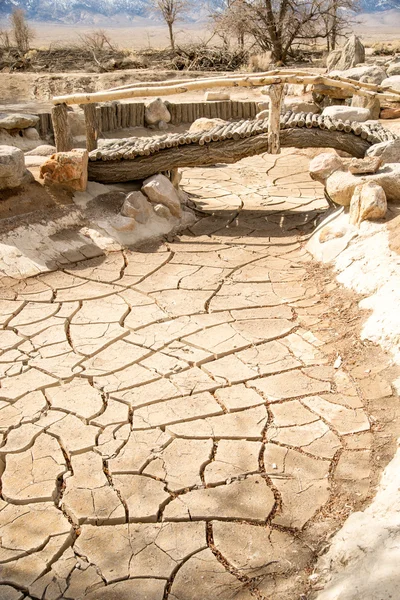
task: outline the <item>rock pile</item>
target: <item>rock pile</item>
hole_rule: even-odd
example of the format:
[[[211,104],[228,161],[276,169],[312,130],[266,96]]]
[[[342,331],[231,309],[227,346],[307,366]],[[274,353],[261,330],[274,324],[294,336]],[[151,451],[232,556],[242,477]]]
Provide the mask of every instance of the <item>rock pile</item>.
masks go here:
[[[338,155],[330,153],[323,153],[319,155],[310,162],[309,172],[312,179],[323,183],[327,193],[333,202],[341,206],[350,207],[350,213],[351,223],[359,225],[362,220],[380,219],[385,216],[387,208],[387,201],[400,204],[400,139],[371,146],[364,159],[342,159]]]
[[[28,114],[16,114],[0,113],[0,144],[17,147],[23,150],[31,150],[40,143],[40,137],[36,127],[39,121],[39,116]]]

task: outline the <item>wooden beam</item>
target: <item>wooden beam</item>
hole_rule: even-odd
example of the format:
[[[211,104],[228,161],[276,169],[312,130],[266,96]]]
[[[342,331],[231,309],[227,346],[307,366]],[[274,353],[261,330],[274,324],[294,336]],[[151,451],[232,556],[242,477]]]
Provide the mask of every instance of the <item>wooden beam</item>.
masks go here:
[[[97,103],[89,104],[80,106],[83,110],[85,118],[86,140],[86,147],[89,153],[93,150],[97,149],[97,143],[99,131],[98,117],[97,110]]]
[[[73,147],[73,139],[70,131],[68,119],[68,112],[67,105],[64,103],[53,107],[52,110],[52,119],[55,142],[57,152],[63,152],[70,151]]]
[[[275,84],[270,86],[269,94],[270,98],[269,113],[269,122],[268,145],[268,154],[280,154],[280,117],[282,101],[284,96],[284,84]]]
[[[380,91],[373,91],[362,83],[341,78],[332,78],[322,75],[309,75],[305,76],[287,75],[277,76],[240,76],[230,79],[223,78],[207,80],[196,80],[182,84],[178,84],[162,87],[135,87],[118,91],[105,91],[93,93],[66,95],[53,98],[53,104],[66,103],[70,105],[77,104],[86,104],[96,102],[104,102],[137,97],[167,95],[182,94],[189,91],[222,87],[256,87],[280,83],[305,84],[310,85],[321,84],[344,89],[366,96],[373,96],[377,94],[383,99],[400,101],[400,91],[392,90],[384,90],[376,86]]]
[[[214,142],[208,145],[191,144],[162,150],[151,156],[139,156],[132,160],[108,161],[99,161],[89,162],[89,180],[105,183],[113,183],[144,179],[154,174],[179,168],[205,166],[210,166],[220,163],[226,164],[237,162],[243,158],[267,152],[269,146],[268,133],[243,139]],[[313,128],[293,128],[280,131],[280,145],[284,147],[306,148],[311,147],[329,147],[344,151],[358,158],[363,157],[371,143],[354,134],[341,131],[332,131]]]

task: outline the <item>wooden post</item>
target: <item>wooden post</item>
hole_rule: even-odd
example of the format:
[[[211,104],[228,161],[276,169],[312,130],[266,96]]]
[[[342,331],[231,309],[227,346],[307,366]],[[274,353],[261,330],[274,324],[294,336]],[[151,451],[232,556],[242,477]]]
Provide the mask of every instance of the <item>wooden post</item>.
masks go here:
[[[284,93],[284,84],[271,84],[269,94],[270,98],[269,121],[268,146],[268,153],[273,154],[280,154],[280,120],[281,106]]]
[[[66,152],[71,150],[73,146],[73,139],[69,128],[68,117],[68,111],[67,106],[65,103],[56,105],[52,109],[52,118],[55,142],[57,152]]]
[[[82,110],[83,109],[85,118],[86,140],[86,145],[88,152],[97,149],[98,132],[99,128],[97,114],[97,103],[81,105]]]

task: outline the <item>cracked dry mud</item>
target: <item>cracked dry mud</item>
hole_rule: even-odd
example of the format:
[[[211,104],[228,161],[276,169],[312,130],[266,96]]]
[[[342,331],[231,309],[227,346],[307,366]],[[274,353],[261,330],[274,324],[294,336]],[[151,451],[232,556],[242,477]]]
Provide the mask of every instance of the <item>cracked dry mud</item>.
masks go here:
[[[348,509],[367,497],[370,483],[372,434],[364,397],[379,398],[392,394],[387,383],[363,388],[345,368],[334,369],[336,330],[327,324],[326,306],[309,271],[310,258],[301,245],[324,203],[321,187],[309,179],[304,156],[256,157],[235,165],[185,171],[184,185],[204,211],[203,218],[178,240],[144,252],[118,252],[20,282],[4,281],[1,286],[0,427],[0,599],[5,600],[123,600],[296,599],[304,592],[317,549]]]

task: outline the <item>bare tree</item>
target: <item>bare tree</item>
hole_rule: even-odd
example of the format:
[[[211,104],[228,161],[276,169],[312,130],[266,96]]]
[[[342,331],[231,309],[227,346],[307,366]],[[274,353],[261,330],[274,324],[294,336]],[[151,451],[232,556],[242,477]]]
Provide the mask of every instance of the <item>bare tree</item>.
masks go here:
[[[150,0],[151,5],[162,17],[168,26],[171,49],[175,52],[175,36],[173,30],[175,22],[183,17],[188,11],[191,5],[190,0]]]
[[[11,44],[10,35],[9,31],[5,30],[0,30],[0,46],[3,50],[8,51],[11,49]]]
[[[350,21],[350,12],[359,0],[220,0],[225,3],[225,9],[219,11],[219,23],[223,25],[224,21],[232,23],[235,18],[246,34],[252,37],[262,51],[271,51],[273,60],[277,63],[285,63],[295,44],[314,44],[319,40],[327,39],[331,47],[336,44],[338,36],[342,34],[344,25]]]
[[[20,52],[24,54],[29,51],[31,42],[34,38],[35,34],[32,28],[27,24],[25,16],[25,11],[22,9],[15,9],[12,13],[10,18],[11,26],[11,32],[17,48]]]

